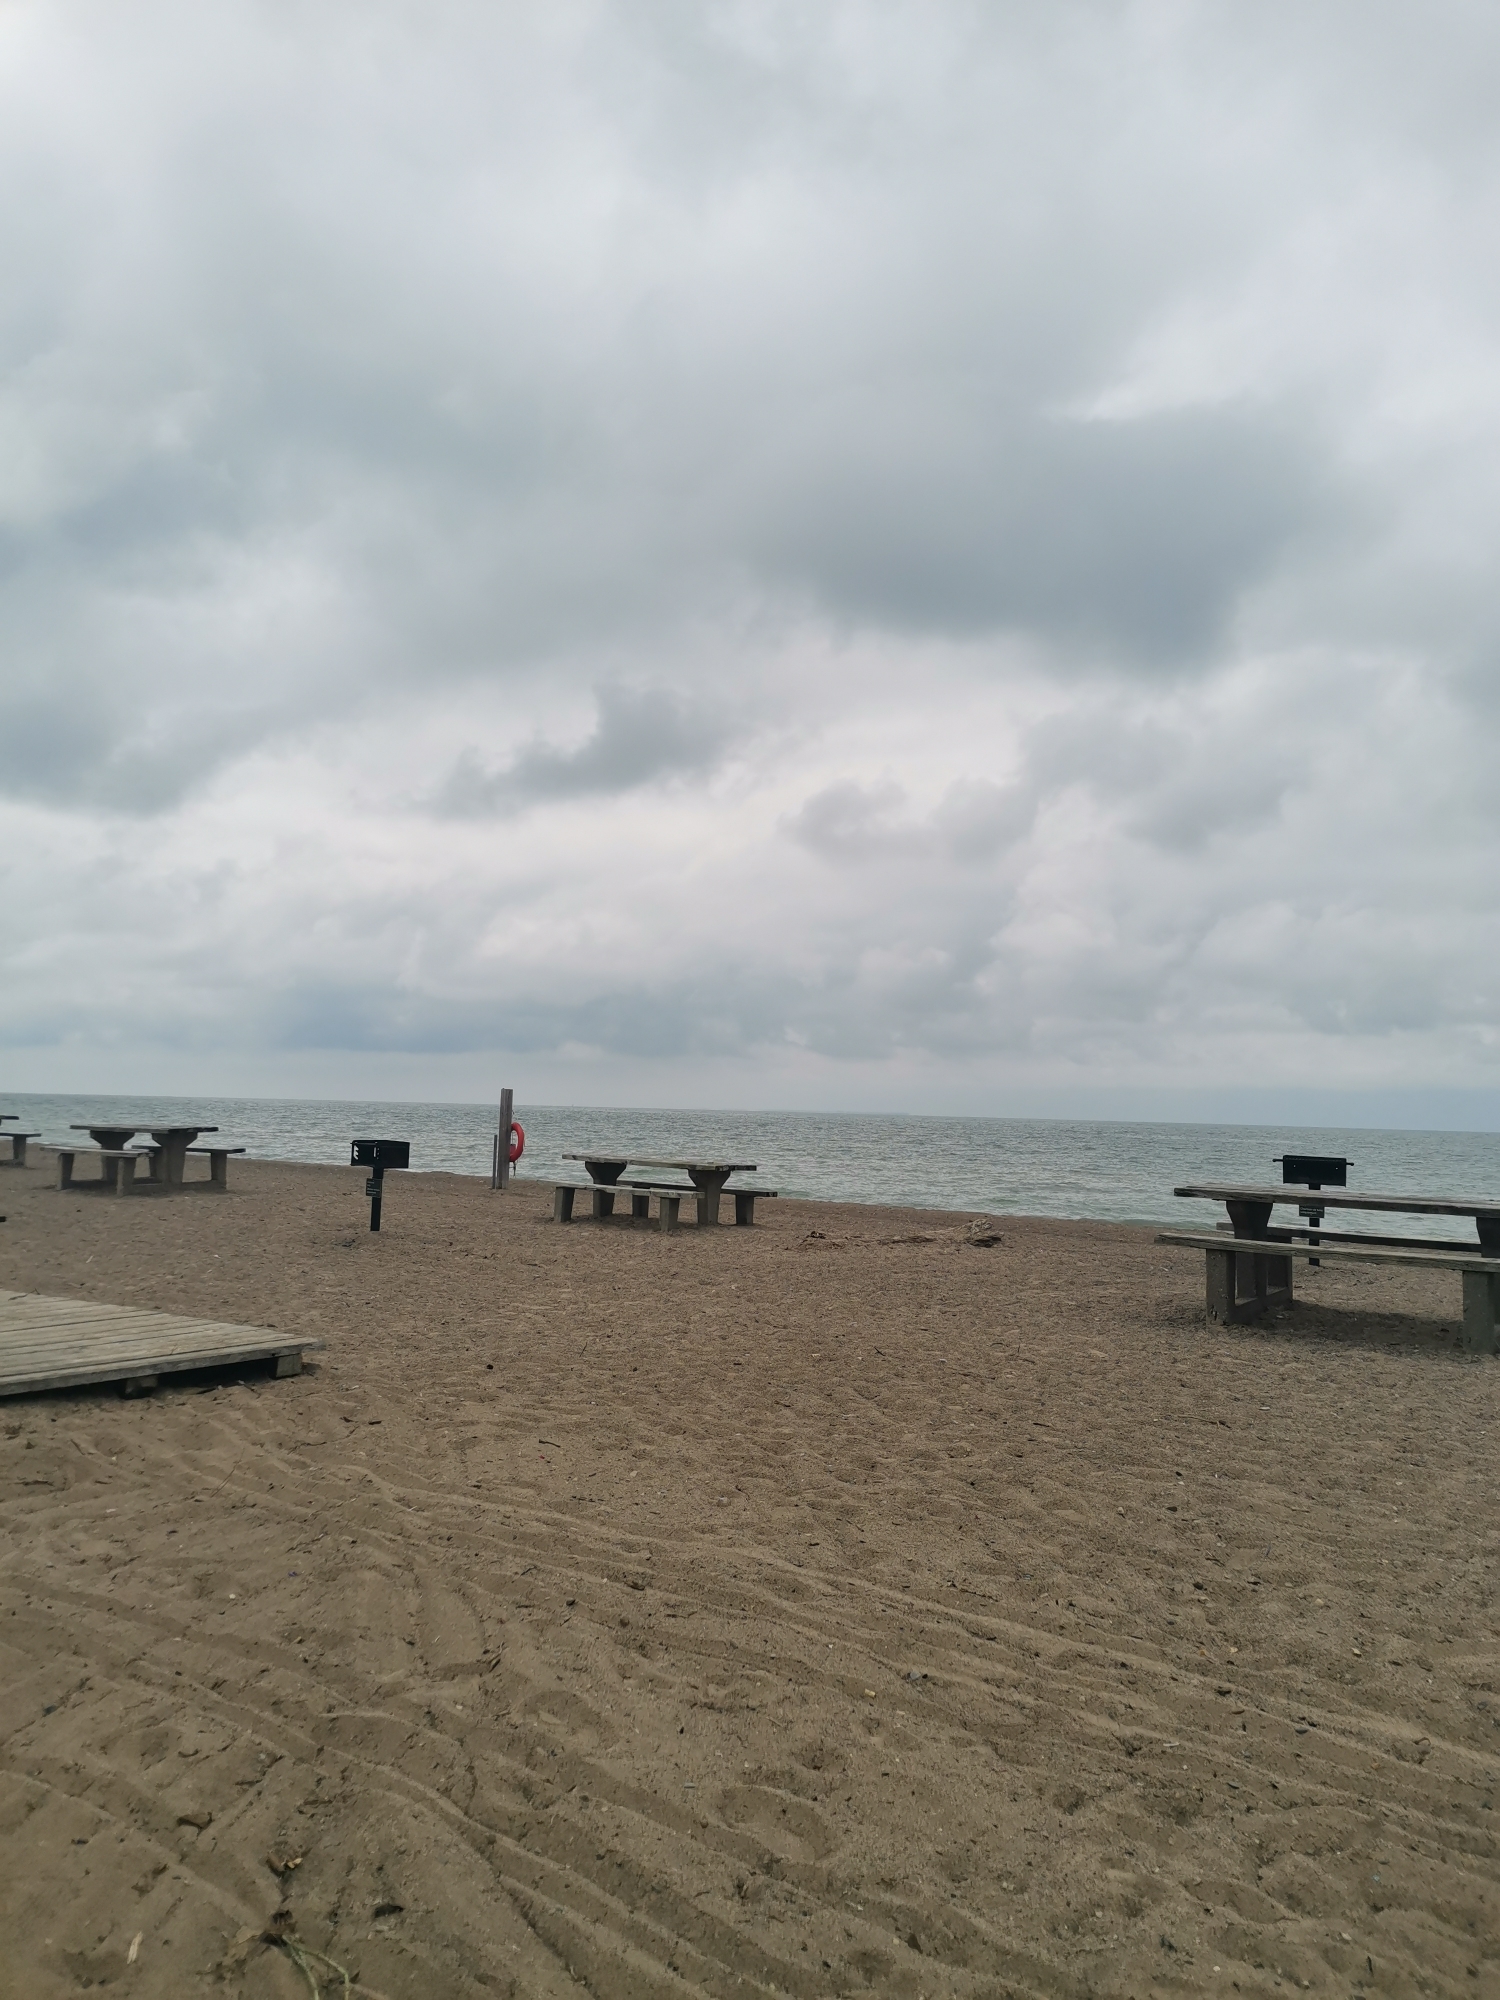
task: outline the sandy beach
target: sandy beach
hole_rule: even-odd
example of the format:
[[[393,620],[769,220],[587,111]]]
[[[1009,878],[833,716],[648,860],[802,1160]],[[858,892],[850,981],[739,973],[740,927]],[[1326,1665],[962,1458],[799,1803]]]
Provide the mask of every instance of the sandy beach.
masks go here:
[[[753,1231],[553,1225],[547,1189],[394,1175],[376,1238],[356,1171],[233,1162],[230,1192],[117,1200],[56,1191],[45,1168],[0,1178],[0,1286],[320,1333],[328,1345],[299,1379],[180,1377],[140,1400],[104,1388],[0,1404],[1,1993],[31,2000],[80,1992],[305,1996],[300,1948],[322,1988],[420,2000],[499,1995],[841,1994],[1500,1993],[1500,1614],[1495,1599],[1500,1368],[1456,1350],[1457,1286],[1425,1272],[1299,1268],[1297,1309],[1250,1329],[1205,1324],[1201,1259],[1138,1228],[1000,1218],[1000,1243],[973,1246],[966,1215],[770,1201]]]

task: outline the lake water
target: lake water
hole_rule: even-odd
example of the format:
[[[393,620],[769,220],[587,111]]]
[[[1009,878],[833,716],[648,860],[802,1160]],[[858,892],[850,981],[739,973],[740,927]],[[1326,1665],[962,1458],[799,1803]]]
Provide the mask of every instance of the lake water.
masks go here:
[[[1183,1224],[1220,1220],[1221,1206],[1173,1200],[1172,1186],[1202,1180],[1272,1181],[1280,1177],[1272,1157],[1287,1150],[1348,1156],[1351,1188],[1475,1197],[1500,1195],[1500,1134],[868,1115],[600,1108],[517,1104],[515,1115],[527,1131],[522,1176],[582,1175],[561,1156],[588,1146],[646,1157],[716,1157],[757,1163],[757,1180],[791,1195],[964,1211]],[[250,1157],[347,1164],[352,1136],[410,1139],[413,1166],[489,1177],[495,1106],[374,1102],[16,1095],[0,1101],[51,1142],[71,1142],[70,1126],[88,1120],[216,1125],[226,1142],[245,1145]],[[1451,1236],[1472,1242],[1472,1224],[1391,1216],[1380,1220],[1381,1232]]]

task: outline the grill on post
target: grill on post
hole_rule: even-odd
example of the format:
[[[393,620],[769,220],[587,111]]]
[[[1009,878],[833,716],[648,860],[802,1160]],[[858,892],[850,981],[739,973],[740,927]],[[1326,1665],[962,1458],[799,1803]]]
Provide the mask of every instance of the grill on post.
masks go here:
[[[407,1169],[409,1165],[410,1143],[406,1141],[379,1139],[354,1139],[351,1143],[351,1165],[365,1167],[371,1170],[365,1183],[365,1192],[371,1203],[370,1231],[375,1232],[380,1230],[384,1172],[388,1169]]]
[[[1348,1169],[1352,1162],[1344,1157],[1294,1154],[1275,1157],[1283,1167],[1283,1185],[1303,1185],[1313,1192],[1325,1187],[1346,1187]],[[1298,1213],[1316,1227],[1323,1219],[1325,1210],[1321,1204],[1299,1204]],[[1319,1241],[1318,1234],[1312,1233],[1309,1237],[1310,1244],[1315,1246]],[[1320,1259],[1309,1258],[1309,1265],[1318,1266]]]

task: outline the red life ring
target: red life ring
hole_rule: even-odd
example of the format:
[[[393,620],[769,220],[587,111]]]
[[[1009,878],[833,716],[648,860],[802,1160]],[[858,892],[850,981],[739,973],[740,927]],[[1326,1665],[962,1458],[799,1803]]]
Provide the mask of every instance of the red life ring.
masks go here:
[[[509,1162],[514,1165],[525,1151],[525,1136],[524,1129],[518,1122],[513,1121],[509,1130],[507,1154]]]

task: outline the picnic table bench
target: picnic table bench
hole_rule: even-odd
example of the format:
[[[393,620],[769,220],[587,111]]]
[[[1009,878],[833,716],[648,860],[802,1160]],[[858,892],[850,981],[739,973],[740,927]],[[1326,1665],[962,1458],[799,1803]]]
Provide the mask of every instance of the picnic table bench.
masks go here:
[[[1469,1351],[1497,1353],[1497,1313],[1500,1309],[1500,1199],[1463,1199],[1323,1188],[1213,1183],[1176,1187],[1175,1196],[1224,1202],[1229,1221],[1213,1230],[1164,1231],[1156,1239],[1159,1243],[1204,1250],[1206,1262],[1207,1313],[1211,1320],[1241,1322],[1293,1302],[1293,1260],[1386,1264],[1452,1271],[1462,1279],[1462,1343]],[[1324,1211],[1338,1209],[1473,1219],[1478,1242],[1471,1248],[1442,1238],[1415,1238],[1346,1231],[1329,1234],[1320,1219]],[[1296,1205],[1298,1218],[1272,1225],[1274,1208]]]
[[[79,1186],[108,1187],[118,1194],[128,1194],[132,1189],[136,1165],[144,1155],[138,1150],[102,1147],[97,1149],[77,1148],[60,1148],[57,1152],[60,1191]],[[75,1178],[74,1165],[81,1152],[86,1158],[98,1158],[102,1163],[98,1178],[80,1182]]]
[[[247,1149],[243,1146],[195,1146],[187,1147],[186,1152],[193,1155],[206,1155],[210,1161],[210,1184],[221,1189],[227,1189],[227,1159],[232,1155],[243,1155]],[[160,1153],[154,1148],[148,1158],[152,1163],[152,1177],[156,1178],[155,1165],[160,1159]]]
[[[122,1194],[132,1192],[137,1164],[145,1162],[151,1180],[170,1188],[184,1185],[184,1164],[187,1154],[208,1155],[210,1164],[209,1184],[221,1190],[227,1190],[227,1158],[232,1154],[244,1154],[246,1147],[163,1143],[163,1139],[195,1139],[203,1128],[161,1128],[153,1132],[156,1143],[150,1146],[130,1146],[124,1143],[137,1128],[97,1128],[98,1148],[68,1147],[57,1148],[60,1190],[80,1186],[107,1186]],[[74,1174],[78,1157],[100,1159],[101,1171],[97,1180],[80,1182]],[[118,1145],[103,1143],[109,1139],[119,1139]]]
[[[695,1190],[678,1183],[622,1182],[610,1184],[558,1182],[554,1184],[554,1220],[565,1223],[572,1220],[576,1198],[581,1194],[590,1197],[590,1213],[594,1220],[607,1219],[614,1214],[616,1197],[630,1196],[632,1220],[649,1220],[651,1197],[657,1198],[659,1225],[664,1232],[675,1231],[679,1225],[680,1206],[683,1199],[695,1196]]]
[[[631,1191],[633,1219],[648,1217],[650,1196],[657,1196],[662,1230],[676,1228],[681,1200],[690,1196],[696,1200],[699,1227],[718,1225],[721,1195],[731,1174],[757,1171],[753,1164],[698,1160],[661,1160],[589,1151],[564,1153],[563,1159],[583,1161],[591,1179],[587,1185],[561,1182],[554,1183],[554,1219],[570,1221],[577,1193],[590,1193],[592,1215],[599,1220],[613,1215],[615,1194]],[[734,1199],[736,1226],[753,1226],[755,1200],[776,1198],[777,1190],[758,1188],[728,1188]],[[632,1166],[670,1170],[687,1175],[688,1184],[642,1176],[626,1176],[626,1168]]]
[[[132,1122],[96,1121],[72,1124],[70,1130],[86,1132],[105,1155],[116,1155],[126,1149],[137,1132],[149,1132],[156,1158],[151,1164],[151,1179],[165,1182],[168,1187],[180,1187],[183,1183],[186,1154],[204,1132],[217,1133],[218,1127],[210,1125],[176,1125],[138,1119]],[[113,1181],[115,1175],[107,1170],[106,1178]]]

